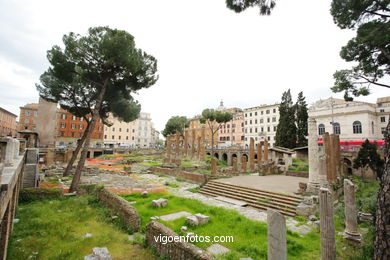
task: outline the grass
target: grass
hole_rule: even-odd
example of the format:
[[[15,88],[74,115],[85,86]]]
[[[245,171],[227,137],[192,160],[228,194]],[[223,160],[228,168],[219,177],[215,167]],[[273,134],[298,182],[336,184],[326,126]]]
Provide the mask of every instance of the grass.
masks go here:
[[[196,169],[195,171],[196,173],[207,174],[211,174],[211,170],[203,169]]]
[[[172,188],[176,188],[180,186],[175,183],[166,182],[165,185]]]
[[[15,224],[13,233],[10,240],[8,255],[8,259],[42,259],[46,260],[63,259],[71,260],[74,259],[84,259],[85,255],[91,254],[94,247],[107,247],[111,255],[115,259],[150,259],[154,259],[153,255],[149,251],[131,243],[128,239],[128,234],[122,229],[122,225],[119,220],[112,220],[108,210],[88,196],[80,196],[75,197],[56,199],[49,199],[41,200],[29,203],[21,203],[15,217],[20,219],[20,222]],[[85,233],[92,233],[92,237],[85,237]],[[32,253],[37,251],[37,255]]]
[[[308,161],[303,161],[296,158],[292,158],[292,163],[298,165],[308,165]]]
[[[307,165],[302,165],[292,166],[292,165],[288,167],[289,172],[290,171],[299,172],[308,172],[309,168]]]
[[[159,216],[180,211],[187,211],[194,214],[201,213],[210,216],[210,223],[197,227],[188,227],[188,232],[193,232],[198,235],[209,236],[233,236],[235,242],[229,243],[220,243],[231,249],[231,252],[217,259],[237,259],[245,257],[250,257],[253,259],[267,259],[267,227],[266,223],[254,221],[244,217],[235,211],[213,206],[206,205],[197,200],[177,197],[169,194],[161,193],[157,194],[150,194],[145,198],[138,194],[123,194],[122,197],[129,201],[137,201],[133,206],[140,212],[142,228],[144,231],[146,225],[152,216]],[[314,231],[302,237],[295,233],[288,231],[287,236],[287,240],[289,259],[319,259],[320,250],[319,233]],[[167,222],[160,220],[159,221],[179,234],[184,235],[180,230],[181,226],[186,225],[184,217],[176,220]],[[167,207],[157,209],[152,207],[151,201],[159,198],[164,198],[168,199],[168,203]],[[205,248],[211,245],[211,242],[194,243],[201,248]]]
[[[145,166],[157,167],[161,167],[163,165],[162,160],[154,161],[155,160],[151,161],[144,161],[137,164],[139,164]]]
[[[201,188],[191,188],[189,189],[186,190],[194,193],[198,193],[200,189]]]

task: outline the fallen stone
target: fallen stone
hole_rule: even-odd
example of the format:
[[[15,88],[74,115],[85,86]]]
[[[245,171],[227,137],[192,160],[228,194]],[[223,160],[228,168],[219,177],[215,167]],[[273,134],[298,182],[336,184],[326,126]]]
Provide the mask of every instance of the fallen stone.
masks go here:
[[[188,228],[186,227],[188,226],[182,226],[181,229],[182,232],[186,232]]]
[[[97,248],[93,248],[93,254],[88,255],[84,257],[84,260],[112,260],[112,259],[109,252],[107,248],[99,248],[95,247]]]
[[[229,198],[221,196],[218,196],[213,199],[221,201],[231,204],[236,205],[243,207],[249,205],[246,202],[242,201]]]
[[[13,223],[19,223],[20,221],[20,219],[16,219],[16,217],[13,221]]]
[[[361,222],[373,222],[374,217],[370,213],[358,212],[358,220]]]
[[[151,220],[156,220],[161,219],[157,216],[153,216],[152,218],[151,216]]]
[[[147,197],[148,196],[148,192],[146,191],[144,191],[140,194],[144,197]]]
[[[317,220],[317,217],[315,215],[311,215],[307,218],[309,218],[309,220],[313,222]]]
[[[227,248],[217,243],[216,244],[212,244],[211,246],[206,249],[206,251],[207,251],[212,254],[215,255],[221,255],[229,252],[230,250]]]
[[[198,214],[195,214],[195,216],[198,220],[200,226],[201,225],[206,224],[209,220],[209,216],[204,215],[200,213],[196,213]]]
[[[313,226],[319,230],[320,230],[320,220],[317,220],[313,222]]]
[[[168,200],[166,199],[160,198],[156,200],[153,200],[152,202],[152,206],[156,208],[163,208],[167,206],[168,202]]]
[[[83,236],[86,237],[92,237],[94,235],[91,233],[87,233]]]
[[[193,215],[194,216],[190,216],[186,218],[186,223],[191,226],[197,226],[199,225],[199,221],[197,217]]]
[[[310,205],[303,202],[302,202],[297,206],[296,210],[296,214],[300,216],[304,216],[307,217],[314,213],[316,209],[316,205],[314,204],[312,204]]]
[[[175,220],[179,218],[191,216],[191,213],[185,211],[182,211],[178,212],[165,215],[160,216],[160,219],[166,221],[170,221]]]
[[[187,235],[189,237],[194,237],[195,235],[195,233],[191,232],[187,232],[186,236]]]

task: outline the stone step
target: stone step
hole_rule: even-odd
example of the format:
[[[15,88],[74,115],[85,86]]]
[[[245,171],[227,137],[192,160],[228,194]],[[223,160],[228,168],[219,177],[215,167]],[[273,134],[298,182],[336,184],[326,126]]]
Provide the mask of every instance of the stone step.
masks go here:
[[[222,182],[214,181],[210,181],[206,184],[211,184],[221,186],[229,187],[242,190],[249,191],[261,195],[266,195],[270,197],[283,199],[288,198],[291,200],[289,201],[295,201],[299,204],[302,200],[302,196],[297,196],[297,195],[281,193],[268,191],[247,187],[236,185],[226,183]]]
[[[295,208],[299,203],[295,201],[291,201],[287,198],[283,199],[285,200],[272,198],[268,196],[263,194],[261,195],[243,191],[236,189],[233,188],[234,190],[234,194],[239,194],[243,196],[244,197],[252,198],[256,198],[258,200],[269,200],[279,205],[281,205],[287,207],[293,207]],[[232,192],[232,188],[228,188],[218,186],[210,185],[209,184],[208,189],[213,189],[215,190],[227,192],[227,193]]]
[[[233,191],[227,192],[229,191],[223,191],[216,189],[211,188],[207,188],[207,195],[217,196],[221,196],[222,195],[229,198],[238,199],[247,202],[249,206],[265,210],[268,208],[272,208],[277,210],[281,212],[286,215],[293,216],[295,215],[295,206],[287,205],[285,205],[269,200],[269,202],[266,200],[263,201],[257,197],[244,196]],[[200,190],[200,193],[205,194],[205,190]]]
[[[216,181],[210,181],[204,186],[200,189],[199,193],[209,196],[216,197],[222,196],[231,199],[236,200],[247,203],[248,206],[262,210],[267,210],[267,208],[271,208],[277,210],[283,214],[289,216],[295,216],[296,212],[296,208],[298,204],[302,201],[302,197],[287,194],[265,191],[236,185],[228,184]]]

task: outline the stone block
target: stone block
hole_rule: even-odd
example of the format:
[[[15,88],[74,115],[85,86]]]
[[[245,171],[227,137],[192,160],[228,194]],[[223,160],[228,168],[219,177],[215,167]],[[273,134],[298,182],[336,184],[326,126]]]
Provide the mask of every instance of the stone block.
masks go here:
[[[296,209],[296,214],[300,216],[308,217],[308,216],[313,214],[316,210],[316,205],[309,205],[303,202],[299,204]]]
[[[216,243],[217,244],[213,244],[209,247],[207,249],[208,252],[214,255],[219,255],[227,253],[230,251],[229,249],[225,247],[220,244]]]
[[[39,174],[38,168],[38,164],[26,164],[24,168],[23,181],[22,188],[36,187],[37,182],[38,178],[38,172]]]
[[[199,225],[202,225],[208,223],[209,219],[209,216],[204,215],[199,213],[198,213],[196,214],[195,215],[195,216],[198,220]]]
[[[191,226],[197,226],[199,225],[199,221],[197,217],[193,215],[186,218],[186,220],[187,224]]]
[[[109,252],[107,248],[99,248],[95,247],[97,248],[93,248],[93,254],[88,255],[84,257],[84,260],[112,260],[112,259]]]
[[[167,206],[168,202],[168,200],[166,199],[160,198],[156,200],[153,200],[152,202],[152,206],[156,208],[163,208]]]
[[[146,191],[144,191],[140,194],[144,197],[147,197],[148,196],[148,192]]]

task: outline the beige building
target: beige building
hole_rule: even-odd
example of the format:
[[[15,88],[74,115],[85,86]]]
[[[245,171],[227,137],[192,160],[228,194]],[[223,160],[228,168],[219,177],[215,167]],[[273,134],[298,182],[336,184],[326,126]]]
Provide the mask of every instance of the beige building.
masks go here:
[[[253,137],[256,144],[264,140],[268,140],[270,147],[274,146],[277,127],[279,120],[279,104],[275,104],[273,105],[262,105],[255,107],[244,109],[244,118],[245,140],[245,146],[249,148],[250,138]]]
[[[17,117],[18,116],[0,107],[0,136],[16,136],[17,124],[16,119]]]
[[[223,123],[218,131],[218,147],[222,148],[232,146],[236,146],[243,147],[245,144],[244,120],[244,115],[241,108],[225,108],[221,100],[220,106],[216,109],[223,112],[228,112],[232,114],[232,120],[226,123]]]
[[[111,116],[110,115],[109,120],[113,125],[109,127],[105,125],[104,134],[104,145],[107,147],[116,147],[145,148],[154,147],[156,142],[155,139],[155,132],[151,118],[150,113],[141,112],[139,118],[131,122],[127,123],[119,120]]]
[[[309,109],[309,117],[316,119],[317,125],[317,132],[320,139],[321,135],[326,132],[338,134],[340,135],[340,140],[346,141],[353,140],[363,140],[367,139],[372,140],[382,140],[384,131],[389,119],[390,109],[390,97],[386,97],[377,99],[377,104],[358,101],[346,101],[342,99],[330,98],[324,100],[320,100],[314,103]]]

